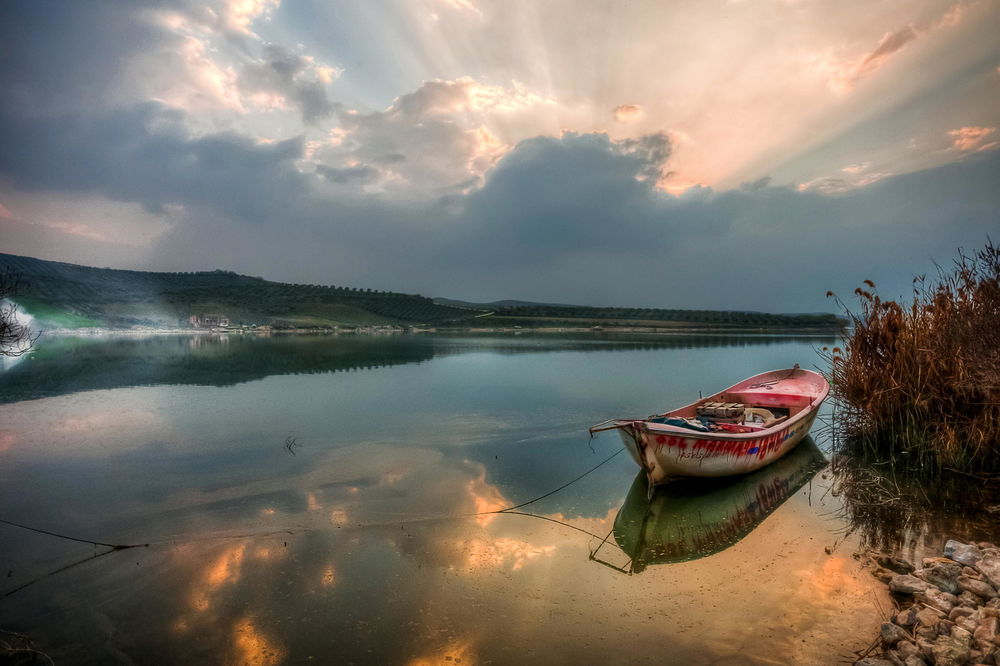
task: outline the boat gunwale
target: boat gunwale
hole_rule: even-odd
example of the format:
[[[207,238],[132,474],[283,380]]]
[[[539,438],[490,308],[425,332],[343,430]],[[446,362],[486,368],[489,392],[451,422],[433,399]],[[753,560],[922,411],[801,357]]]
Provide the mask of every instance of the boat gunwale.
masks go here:
[[[823,374],[807,369],[797,368],[797,370],[819,377],[823,382],[822,390],[815,394],[800,394],[804,397],[809,397],[809,403],[796,414],[768,428],[746,433],[731,433],[723,431],[715,431],[703,432],[677,426],[654,422],[649,419],[619,419],[614,421],[614,427],[621,428],[641,424],[642,431],[660,434],[669,434],[690,439],[734,441],[746,441],[769,436],[782,431],[799,421],[810,416],[817,410],[829,394],[829,385]],[[766,376],[793,369],[785,368],[758,373],[727,388],[683,406],[665,412],[652,418],[660,418],[664,415],[683,411],[731,391],[741,385]]]

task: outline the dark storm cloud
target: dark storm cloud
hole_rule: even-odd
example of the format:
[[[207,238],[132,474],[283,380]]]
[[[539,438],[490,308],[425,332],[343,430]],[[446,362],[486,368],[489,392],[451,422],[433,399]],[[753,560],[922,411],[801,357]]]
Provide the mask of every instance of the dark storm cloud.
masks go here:
[[[21,190],[56,190],[101,194],[115,200],[137,202],[154,211],[169,203],[207,205],[254,224],[276,219],[284,201],[304,195],[305,182],[292,163],[303,151],[301,138],[270,144],[258,144],[241,135],[227,132],[191,138],[182,129],[183,114],[154,103],[94,116],[81,115],[35,118],[14,117],[0,113],[0,172]]]
[[[137,11],[145,7],[170,4],[165,2],[133,2],[109,0],[102,2],[67,2],[56,0],[33,0],[29,2],[4,2],[0,5],[0,103],[3,107],[34,115],[51,112],[65,113],[68,109],[91,106],[99,103],[112,91],[131,55],[156,47],[166,36],[156,27],[136,19]]]
[[[541,137],[522,142],[489,173],[485,186],[464,199],[464,221],[451,241],[444,239],[444,245],[453,247],[455,255],[449,262],[472,256],[491,265],[498,261],[515,265],[533,263],[559,253],[591,247],[619,247],[640,241],[655,218],[656,196],[649,183],[638,180],[639,176],[659,166],[659,160],[649,161],[650,150],[623,149],[603,134],[568,134],[560,139]]]

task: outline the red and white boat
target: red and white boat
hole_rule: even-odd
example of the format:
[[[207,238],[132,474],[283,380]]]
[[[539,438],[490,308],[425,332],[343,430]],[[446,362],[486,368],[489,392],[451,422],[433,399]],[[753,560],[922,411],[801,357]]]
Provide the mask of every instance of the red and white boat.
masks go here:
[[[626,448],[640,467],[646,470],[651,487],[677,476],[716,477],[748,473],[774,462],[793,448],[806,436],[816,417],[820,405],[829,393],[829,384],[821,374],[799,368],[797,364],[792,368],[776,370],[756,375],[717,393],[680,408],[643,419],[612,419],[590,427],[590,433],[617,429]]]

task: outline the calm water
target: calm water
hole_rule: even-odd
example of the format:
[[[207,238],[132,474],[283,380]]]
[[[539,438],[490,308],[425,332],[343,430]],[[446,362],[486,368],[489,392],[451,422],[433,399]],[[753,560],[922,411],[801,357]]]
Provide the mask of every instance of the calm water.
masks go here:
[[[589,439],[586,426],[613,416],[641,416],[682,403],[766,369],[819,363],[815,349],[834,340],[764,336],[691,336],[642,339],[535,337],[347,337],[50,339],[32,356],[0,374],[0,520],[110,544],[150,544],[117,552],[0,523],[0,629],[25,633],[60,663],[545,663],[835,663],[869,642],[888,603],[881,588],[850,556],[865,534],[851,523],[823,459],[821,434],[779,465],[736,481],[669,488],[647,503],[644,482],[628,455],[618,455],[586,477],[514,514],[483,514],[547,494],[605,460],[622,447],[614,432]],[[947,523],[936,532],[907,535],[910,556],[940,545]],[[979,538],[990,527],[974,521],[958,527]]]

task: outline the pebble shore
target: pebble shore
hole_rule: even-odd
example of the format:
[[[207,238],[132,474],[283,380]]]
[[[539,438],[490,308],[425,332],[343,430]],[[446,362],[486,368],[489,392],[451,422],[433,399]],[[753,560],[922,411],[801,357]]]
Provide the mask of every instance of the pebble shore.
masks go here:
[[[869,561],[875,576],[887,584],[893,600],[898,604],[898,612],[881,626],[878,642],[870,652],[876,653],[855,661],[855,666],[923,666],[1000,665],[1000,636],[998,630],[1000,611],[1000,548],[991,543],[964,543],[950,539],[944,546],[943,557],[924,558],[919,568],[905,560],[884,554],[860,553],[855,556]]]

